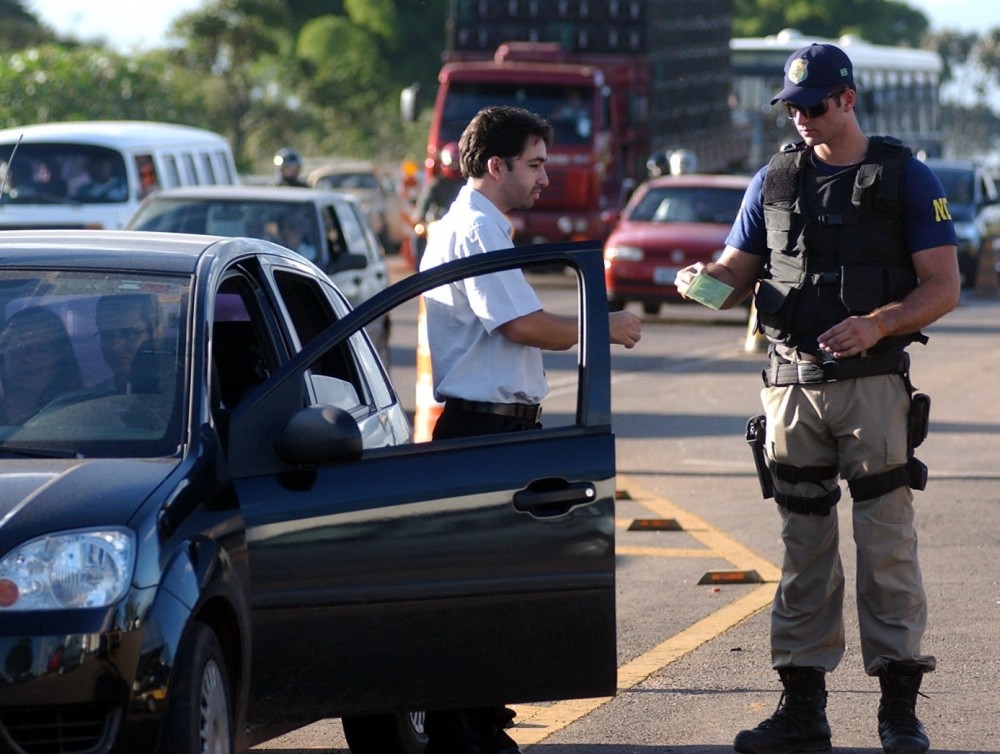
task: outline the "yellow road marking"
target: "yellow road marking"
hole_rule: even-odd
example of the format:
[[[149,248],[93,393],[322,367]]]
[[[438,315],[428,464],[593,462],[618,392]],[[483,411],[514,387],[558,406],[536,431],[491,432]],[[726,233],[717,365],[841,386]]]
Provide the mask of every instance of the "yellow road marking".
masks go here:
[[[705,545],[705,549],[616,546],[617,553],[646,556],[725,559],[739,570],[755,570],[768,582],[753,589],[622,666],[618,670],[618,693],[634,687],[655,673],[742,622],[755,613],[771,604],[774,594],[774,584],[780,577],[780,569],[703,519],[652,493],[628,478],[619,475],[618,487],[629,492],[631,500],[664,518],[673,518],[681,524],[683,531]],[[536,744],[611,701],[613,696],[589,699],[560,701],[549,705],[516,705],[518,723],[509,732],[519,745],[526,747]]]

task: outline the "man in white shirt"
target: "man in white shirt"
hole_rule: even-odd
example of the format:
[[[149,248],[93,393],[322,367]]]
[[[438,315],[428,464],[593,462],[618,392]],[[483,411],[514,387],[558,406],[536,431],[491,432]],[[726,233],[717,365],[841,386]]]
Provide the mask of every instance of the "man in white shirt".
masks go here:
[[[425,296],[428,336],[436,399],[446,404],[434,431],[434,439],[532,428],[537,427],[541,401],[548,392],[540,350],[567,350],[575,345],[579,334],[576,318],[547,313],[520,270],[512,270],[460,281],[428,292]],[[505,213],[515,209],[530,209],[549,182],[544,169],[553,128],[543,118],[518,107],[488,107],[478,113],[466,129],[459,144],[462,174],[468,179],[447,213],[438,224],[420,264],[424,270],[452,260],[512,247],[511,225]],[[641,337],[639,317],[624,311],[610,314],[610,342],[632,348]]]
[[[427,292],[424,297],[435,397],[445,405],[433,432],[434,440],[540,428],[541,402],[548,391],[540,350],[567,350],[578,342],[577,318],[547,313],[521,271],[517,269],[458,281]],[[459,143],[461,170],[467,181],[430,238],[420,265],[422,271],[453,260],[512,247],[511,225],[505,214],[514,209],[530,209],[548,184],[545,165],[553,134],[552,126],[542,117],[520,108],[499,106],[483,108],[466,127]],[[426,730],[429,740],[426,754],[520,754],[516,743],[502,730],[515,717],[512,711],[500,706],[427,713]],[[640,340],[640,320],[633,314],[623,311],[610,314],[610,341],[631,348]]]

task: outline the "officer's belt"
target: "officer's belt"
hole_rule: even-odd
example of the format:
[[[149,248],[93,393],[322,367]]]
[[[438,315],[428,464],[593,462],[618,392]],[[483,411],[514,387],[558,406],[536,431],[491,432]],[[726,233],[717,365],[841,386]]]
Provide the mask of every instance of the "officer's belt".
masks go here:
[[[774,359],[762,374],[766,386],[782,386],[834,382],[870,376],[893,374],[907,374],[909,366],[909,356],[905,352],[895,351],[886,351],[874,355],[841,360],[834,360],[823,362],[784,362]]]

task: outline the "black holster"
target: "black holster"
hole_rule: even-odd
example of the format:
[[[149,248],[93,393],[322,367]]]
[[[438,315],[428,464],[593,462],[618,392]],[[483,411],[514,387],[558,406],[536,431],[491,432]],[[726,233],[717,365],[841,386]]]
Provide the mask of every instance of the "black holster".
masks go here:
[[[766,421],[765,415],[759,415],[750,418],[747,423],[746,432],[746,441],[750,445],[763,498],[766,499],[774,497],[774,491],[772,474],[768,467],[765,453]]]
[[[929,427],[930,396],[922,393],[914,393],[912,397],[908,420],[909,446],[911,451],[920,445],[927,438]]]

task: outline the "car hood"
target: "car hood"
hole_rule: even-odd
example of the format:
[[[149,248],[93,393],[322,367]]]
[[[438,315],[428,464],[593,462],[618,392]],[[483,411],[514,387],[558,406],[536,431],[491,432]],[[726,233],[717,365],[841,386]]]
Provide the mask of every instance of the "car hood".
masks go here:
[[[77,460],[5,459],[0,462],[0,553],[16,542],[48,531],[73,529],[98,525],[113,526],[127,526],[138,508],[177,465],[177,459],[83,459]]]
[[[659,251],[668,252],[676,248],[692,251],[712,252],[723,248],[731,226],[712,223],[655,223],[622,221],[612,234],[608,244],[635,246],[648,251]]]

